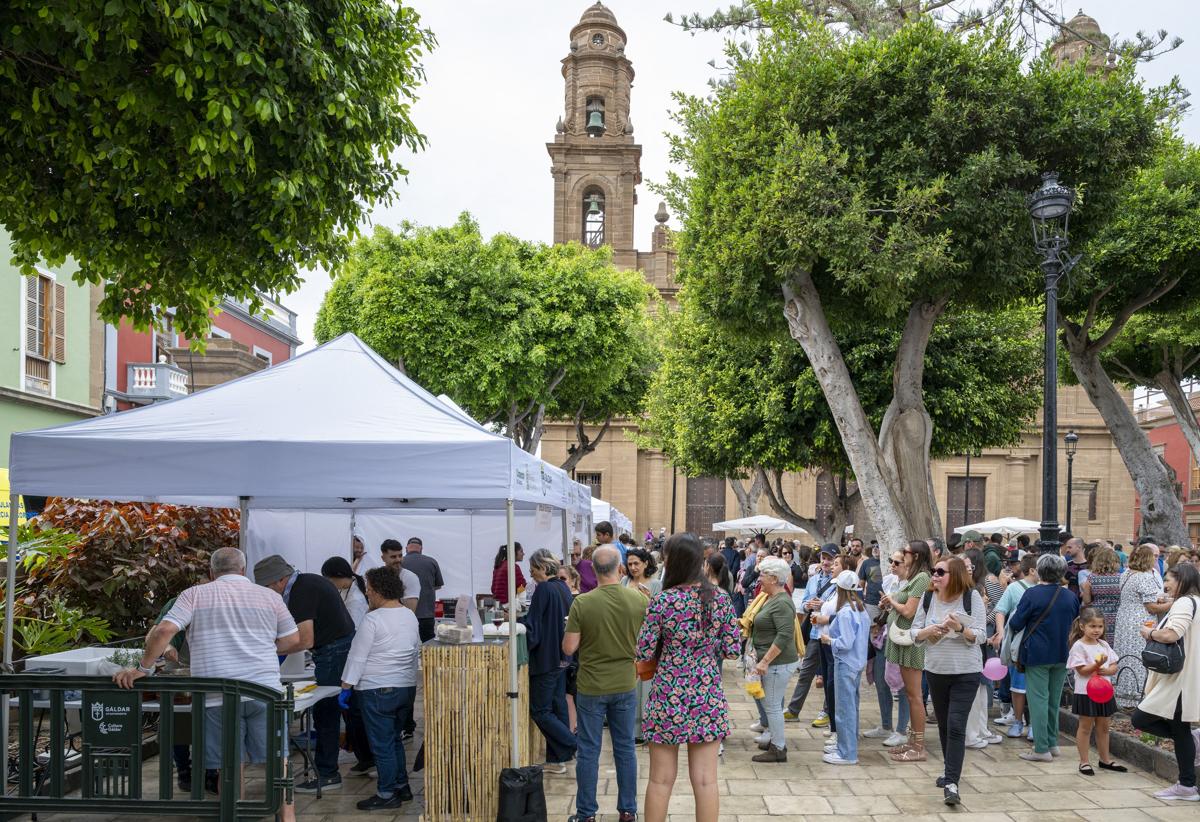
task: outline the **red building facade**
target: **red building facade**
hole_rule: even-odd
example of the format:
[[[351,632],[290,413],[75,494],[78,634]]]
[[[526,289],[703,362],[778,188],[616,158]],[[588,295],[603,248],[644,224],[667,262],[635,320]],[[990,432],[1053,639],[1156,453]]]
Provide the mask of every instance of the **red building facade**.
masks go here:
[[[1180,426],[1166,404],[1161,402],[1139,412],[1139,420],[1157,454],[1174,471],[1176,491],[1184,506],[1184,516],[1193,544],[1200,544],[1200,471]],[[1140,528],[1140,501],[1135,498],[1134,517],[1136,534]],[[1193,407],[1200,406],[1200,392],[1190,395]]]

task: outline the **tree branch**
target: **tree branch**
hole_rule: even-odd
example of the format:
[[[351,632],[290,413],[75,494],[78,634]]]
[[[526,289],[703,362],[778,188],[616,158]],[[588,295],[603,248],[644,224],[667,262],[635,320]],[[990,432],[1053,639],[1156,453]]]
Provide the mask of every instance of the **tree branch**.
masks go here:
[[[1145,293],[1140,297],[1133,299],[1122,308],[1108,328],[1099,338],[1089,344],[1089,349],[1097,353],[1103,350],[1114,341],[1134,314],[1168,293],[1179,283],[1180,278],[1176,277]]]
[[[791,522],[804,530],[817,539],[824,540],[824,535],[815,519],[801,516],[791,507],[783,494],[781,484],[777,490],[772,484],[770,477],[764,469],[760,467],[756,469],[762,481],[763,489],[767,495],[768,501],[773,511],[779,516]],[[777,480],[781,478],[782,472],[774,471],[773,473]]]

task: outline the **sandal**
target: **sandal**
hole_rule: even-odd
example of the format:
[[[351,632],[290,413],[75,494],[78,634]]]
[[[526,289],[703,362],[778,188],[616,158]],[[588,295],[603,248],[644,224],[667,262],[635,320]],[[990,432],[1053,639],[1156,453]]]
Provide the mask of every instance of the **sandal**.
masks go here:
[[[926,761],[927,757],[926,752],[923,745],[913,744],[901,752],[895,753],[891,756],[892,761],[897,763],[914,762],[921,762]]]
[[[1128,769],[1124,766],[1115,762],[1104,762],[1102,759],[1099,763],[1099,767],[1104,770],[1108,770],[1116,772],[1125,773]]]
[[[1095,776],[1095,771],[1089,763],[1081,763],[1078,767],[1079,773],[1086,776]]]

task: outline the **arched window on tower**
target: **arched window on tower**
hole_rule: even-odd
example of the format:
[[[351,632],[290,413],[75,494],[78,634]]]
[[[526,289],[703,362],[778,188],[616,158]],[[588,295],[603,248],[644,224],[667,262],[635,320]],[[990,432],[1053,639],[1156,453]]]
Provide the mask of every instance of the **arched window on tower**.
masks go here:
[[[598,248],[605,244],[605,232],[604,228],[605,216],[605,200],[603,192],[599,188],[591,187],[584,192],[582,203],[583,207],[582,234],[584,245],[593,248]]]
[[[601,137],[605,132],[604,98],[600,97],[588,97],[586,105],[586,117],[585,130],[588,135],[592,137]]]

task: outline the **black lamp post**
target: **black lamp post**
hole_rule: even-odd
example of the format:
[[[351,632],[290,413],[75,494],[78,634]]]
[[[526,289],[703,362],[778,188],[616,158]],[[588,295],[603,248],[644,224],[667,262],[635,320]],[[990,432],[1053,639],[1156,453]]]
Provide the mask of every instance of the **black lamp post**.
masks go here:
[[[1079,435],[1072,429],[1064,436],[1065,452],[1067,459],[1066,527],[1067,532],[1072,532],[1072,515],[1073,469],[1073,460],[1078,447]]]
[[[1032,224],[1035,248],[1038,252],[1045,282],[1044,355],[1044,373],[1042,515],[1038,548],[1040,553],[1058,553],[1060,528],[1057,517],[1057,358],[1056,346],[1057,324],[1057,289],[1059,280],[1074,267],[1080,257],[1070,258],[1067,254],[1069,217],[1075,196],[1072,190],[1060,184],[1056,172],[1043,173],[1043,185],[1028,198],[1028,208]]]

